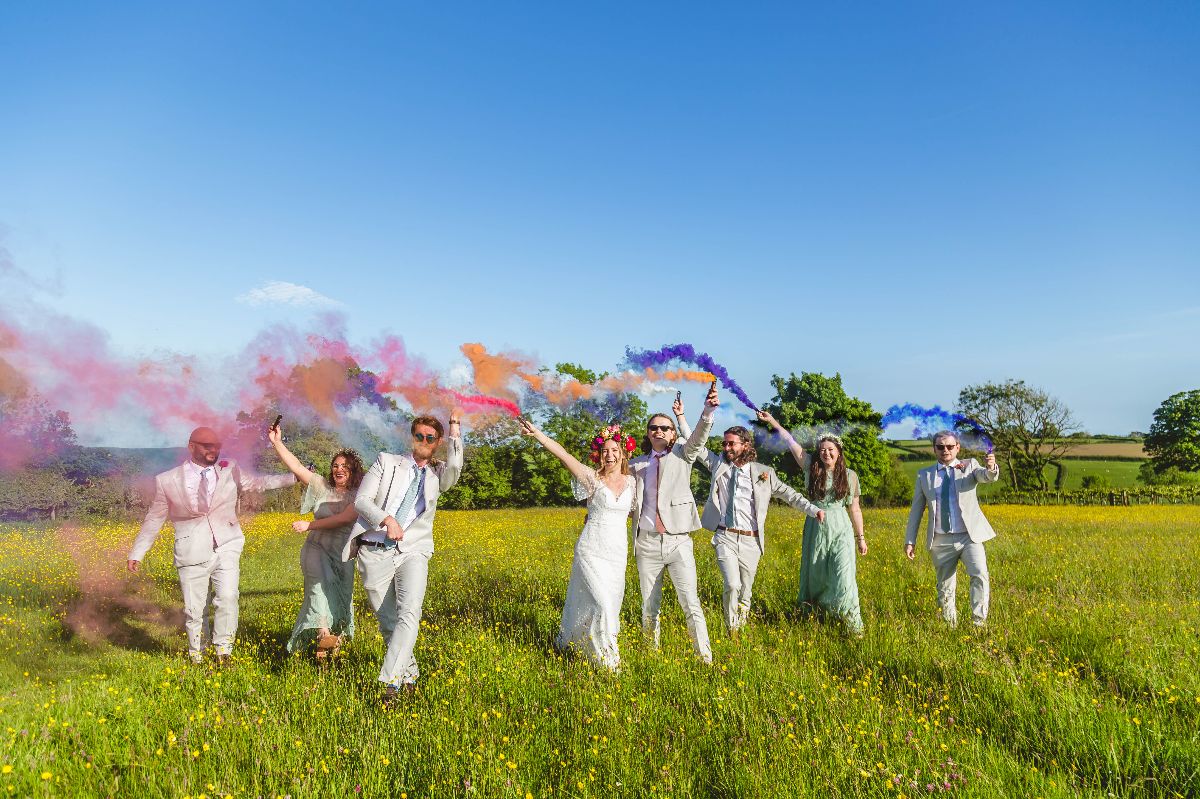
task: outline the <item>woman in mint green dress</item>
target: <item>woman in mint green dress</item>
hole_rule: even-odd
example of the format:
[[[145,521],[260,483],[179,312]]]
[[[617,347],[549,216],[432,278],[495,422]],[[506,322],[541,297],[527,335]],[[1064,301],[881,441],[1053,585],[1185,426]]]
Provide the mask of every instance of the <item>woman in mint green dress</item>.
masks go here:
[[[321,475],[306,468],[284,445],[276,428],[268,434],[280,458],[306,488],[301,507],[301,514],[313,513],[314,521],[300,520],[291,523],[294,531],[308,534],[300,552],[300,563],[304,581],[304,595],[298,617],[287,645],[288,653],[314,645],[317,661],[323,661],[336,652],[344,639],[353,635],[354,623],[352,602],[355,574],[354,561],[342,561],[342,552],[357,516],[353,503],[356,492],[365,470],[359,456],[353,450],[342,450],[333,457],[330,468],[331,484]]]
[[[843,621],[849,633],[861,636],[863,628],[856,574],[856,553],[865,556],[867,549],[859,500],[860,492],[857,474],[846,467],[841,439],[832,435],[822,436],[817,443],[817,456],[814,460],[767,412],[759,412],[760,420],[772,425],[787,442],[794,457],[804,470],[808,498],[826,513],[822,523],[814,518],[807,518],[804,526],[798,600],[803,612],[834,615]]]

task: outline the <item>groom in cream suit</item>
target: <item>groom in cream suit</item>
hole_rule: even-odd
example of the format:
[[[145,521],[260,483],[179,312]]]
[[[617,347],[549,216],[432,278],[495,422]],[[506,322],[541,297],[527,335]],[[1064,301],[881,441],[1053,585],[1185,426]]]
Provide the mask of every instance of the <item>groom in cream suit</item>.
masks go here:
[[[765,526],[770,499],[776,498],[820,521],[824,521],[824,512],[782,481],[771,467],[758,463],[751,432],[743,426],[733,426],[724,432],[721,454],[705,450],[699,461],[711,472],[710,493],[702,514],[703,527],[714,532],[712,541],[723,580],[723,614],[727,631],[735,641],[740,628],[746,624],[750,611],[753,585],[760,559],[765,550]]]
[[[127,569],[135,573],[168,519],[174,524],[174,564],[177,569],[182,590],[189,655],[193,663],[201,663],[207,605],[211,586],[212,596],[212,643],[222,664],[228,663],[238,622],[240,558],[246,540],[235,511],[240,492],[273,489],[293,484],[296,480],[291,474],[263,476],[248,475],[232,460],[220,460],[221,440],[211,428],[201,427],[192,432],[188,444],[190,460],[155,477],[155,494],[128,558]]]
[[[660,627],[659,623],[664,571],[670,574],[697,655],[706,663],[711,663],[712,657],[705,617],[698,596],[696,570],[691,534],[701,526],[690,484],[692,466],[703,452],[719,401],[714,383],[707,396],[706,405],[697,427],[683,444],[678,443],[675,425],[666,415],[658,414],[650,418],[647,429],[647,453],[629,462],[635,481],[632,515],[635,533],[635,551],[642,602],[642,629],[658,644]]]
[[[413,440],[411,456],[381,453],[360,484],[354,505],[359,514],[343,554],[344,561],[357,555],[358,569],[387,647],[378,680],[385,688],[385,703],[394,700],[401,689],[413,691],[420,672],[414,655],[428,577],[428,563],[434,551],[433,522],[439,496],[457,482],[463,468],[463,446],[457,414],[450,417],[446,461],[434,461],[433,456],[443,438],[442,422],[431,416],[417,416],[409,426]]]
[[[964,462],[958,459],[959,443],[956,433],[946,430],[935,434],[933,444],[938,463],[918,472],[906,532],[905,555],[912,561],[921,518],[928,506],[929,516],[926,531],[926,547],[930,551],[936,573],[938,597],[944,620],[952,626],[957,625],[956,590],[957,565],[961,560],[970,579],[970,596],[973,623],[978,627],[985,626],[989,607],[990,587],[984,543],[995,537],[995,533],[980,509],[976,493],[977,484],[995,482],[1000,476],[994,453],[987,453],[985,469],[974,458]]]

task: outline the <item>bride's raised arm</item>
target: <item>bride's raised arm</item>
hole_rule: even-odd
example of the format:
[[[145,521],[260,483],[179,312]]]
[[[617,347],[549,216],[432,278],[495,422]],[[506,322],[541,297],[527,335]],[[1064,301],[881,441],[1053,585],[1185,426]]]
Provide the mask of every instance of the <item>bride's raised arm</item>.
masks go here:
[[[553,455],[560,460],[563,464],[578,481],[586,485],[596,480],[596,471],[579,461],[560,444],[548,436],[526,419],[521,417],[518,421],[522,434],[533,438]]]

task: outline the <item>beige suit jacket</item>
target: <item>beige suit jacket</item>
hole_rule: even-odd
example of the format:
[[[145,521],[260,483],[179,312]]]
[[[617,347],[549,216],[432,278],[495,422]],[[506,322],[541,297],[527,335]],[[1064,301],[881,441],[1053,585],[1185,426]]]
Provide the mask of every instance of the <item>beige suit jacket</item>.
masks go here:
[[[994,538],[996,534],[981,511],[976,493],[977,484],[995,482],[999,477],[999,468],[991,473],[973,458],[966,461],[967,467],[962,471],[955,469],[955,488],[962,517],[971,540],[978,543]],[[932,548],[934,536],[938,531],[938,522],[941,512],[939,492],[935,488],[936,464],[918,471],[906,532],[906,544],[915,546],[921,518],[927,506],[929,511],[926,529],[926,548]]]
[[[819,508],[781,480],[773,468],[757,462],[749,463],[758,535],[756,539],[761,551],[765,551],[765,539],[767,510],[772,497],[780,499],[792,507],[815,519]],[[723,454],[707,451],[699,460],[710,472],[712,476],[709,497],[704,507],[702,521],[705,528],[715,532],[719,526],[723,526],[723,509],[720,504],[718,492],[721,480],[728,482],[731,465]]]
[[[287,486],[296,482],[292,474],[268,475],[251,475],[245,472],[232,460],[222,459],[215,465],[216,481],[208,513],[200,513],[194,495],[189,495],[185,488],[184,463],[155,477],[155,495],[127,559],[141,562],[156,540],[167,519],[174,524],[174,564],[176,568],[207,563],[214,552],[214,540],[218,546],[234,542],[239,550],[245,540],[236,512],[238,496],[244,491],[260,491]]]
[[[396,508],[410,486],[415,463],[409,455],[381,453],[361,482],[355,501],[355,507],[359,514],[342,553],[342,560],[348,560],[356,555],[360,536],[369,531],[383,529],[383,522]],[[422,552],[430,555],[434,552],[433,535],[433,521],[439,496],[458,481],[463,465],[463,443],[461,437],[449,437],[447,459],[432,466],[432,474],[427,474],[424,486],[425,509],[404,531],[404,538],[397,544],[400,552]]]
[[[714,420],[712,414],[702,417],[696,428],[683,443],[676,442],[667,455],[662,457],[659,466],[657,499],[659,515],[667,532],[672,534],[689,533],[701,527],[694,497],[691,492],[691,474],[692,466],[705,450],[705,444]],[[635,478],[634,496],[631,514],[636,534],[640,517],[646,471],[653,456],[648,453],[630,461],[630,468]]]

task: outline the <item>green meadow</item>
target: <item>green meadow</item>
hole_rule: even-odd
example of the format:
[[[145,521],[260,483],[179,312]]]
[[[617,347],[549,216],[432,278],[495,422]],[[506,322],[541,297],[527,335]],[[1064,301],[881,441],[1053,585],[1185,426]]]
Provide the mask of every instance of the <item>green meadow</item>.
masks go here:
[[[630,562],[621,639],[622,669],[613,675],[552,650],[582,509],[440,512],[419,655],[423,675],[419,691],[385,710],[375,679],[384,646],[359,590],[359,634],[327,670],[282,650],[300,601],[299,536],[289,532],[285,514],[264,514],[247,521],[239,637],[232,669],[187,664],[168,532],[150,554],[143,582],[130,583],[120,570],[135,524],[103,522],[71,529],[24,525],[0,526],[0,791],[17,796],[254,797],[263,796],[480,797],[1029,796],[1196,796],[1200,772],[1200,507],[1159,506],[1131,508],[987,507],[1000,536],[987,546],[993,582],[993,611],[987,631],[949,630],[939,620],[927,552],[910,564],[901,555],[905,508],[865,513],[870,552],[858,562],[866,636],[860,640],[845,636],[836,624],[797,617],[794,610],[802,520],[788,509],[775,509],[756,589],[754,622],[738,644],[728,640],[719,621],[720,578],[706,536],[695,535],[701,586],[717,662],[708,667],[693,659],[680,612],[668,601],[660,652],[640,640],[636,572]],[[966,605],[966,578],[960,580],[960,613]]]

